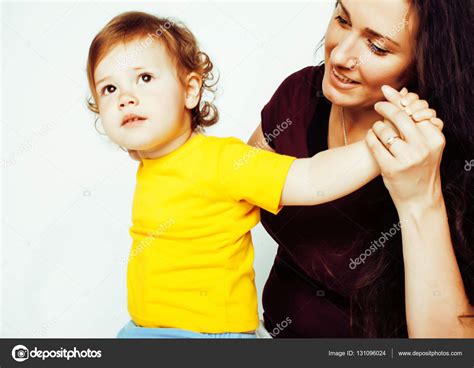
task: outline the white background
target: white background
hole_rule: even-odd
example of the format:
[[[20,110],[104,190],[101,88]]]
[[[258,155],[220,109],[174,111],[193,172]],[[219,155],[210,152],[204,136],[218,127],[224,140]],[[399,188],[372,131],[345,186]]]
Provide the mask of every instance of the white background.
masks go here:
[[[0,337],[113,337],[129,319],[126,303],[126,267],[118,261],[127,257],[132,242],[128,232],[131,222],[131,207],[137,163],[94,130],[94,115],[87,110],[85,101],[89,95],[85,70],[88,48],[95,34],[114,16],[124,11],[139,10],[180,19],[188,25],[219,70],[220,78],[216,103],[221,113],[221,122],[207,131],[209,135],[234,136],[246,141],[260,122],[260,111],[286,76],[306,66],[318,64],[323,55],[314,53],[316,46],[323,36],[334,5],[334,1],[253,3],[247,2],[157,2],[153,3],[123,2],[98,2],[2,3],[1,27],[2,37],[2,154],[1,158],[2,188],[1,312]],[[259,224],[254,230],[256,284],[261,302],[261,293],[276,252],[276,245]]]

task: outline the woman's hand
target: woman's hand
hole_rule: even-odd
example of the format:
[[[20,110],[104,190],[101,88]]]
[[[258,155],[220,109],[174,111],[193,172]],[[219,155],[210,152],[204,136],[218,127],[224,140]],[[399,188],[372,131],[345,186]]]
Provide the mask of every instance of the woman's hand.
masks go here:
[[[399,213],[404,210],[423,204],[431,205],[441,198],[440,164],[445,142],[442,132],[443,122],[437,118],[434,110],[428,108],[427,102],[422,100],[415,94],[406,94],[402,100],[393,98],[399,93],[390,87],[385,86],[382,90],[387,100],[392,102],[379,102],[375,104],[375,110],[397,128],[399,134],[388,124],[378,120],[367,134],[366,141],[381,169],[382,176],[385,184]]]

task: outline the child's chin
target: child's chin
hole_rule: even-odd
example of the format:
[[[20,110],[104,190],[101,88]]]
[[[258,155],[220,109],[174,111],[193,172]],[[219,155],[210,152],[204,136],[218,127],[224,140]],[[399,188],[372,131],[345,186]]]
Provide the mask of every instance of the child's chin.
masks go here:
[[[156,147],[156,146],[157,145],[150,142],[145,143],[141,142],[142,143],[135,143],[125,144],[121,146],[124,147],[129,150],[143,151],[150,150]]]

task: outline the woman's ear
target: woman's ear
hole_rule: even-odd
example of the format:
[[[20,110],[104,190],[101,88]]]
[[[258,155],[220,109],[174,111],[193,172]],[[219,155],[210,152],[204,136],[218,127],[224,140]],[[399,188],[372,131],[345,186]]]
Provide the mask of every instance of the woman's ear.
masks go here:
[[[202,83],[202,77],[198,73],[192,72],[186,78],[186,93],[185,102],[186,108],[190,110],[197,106],[199,102]]]

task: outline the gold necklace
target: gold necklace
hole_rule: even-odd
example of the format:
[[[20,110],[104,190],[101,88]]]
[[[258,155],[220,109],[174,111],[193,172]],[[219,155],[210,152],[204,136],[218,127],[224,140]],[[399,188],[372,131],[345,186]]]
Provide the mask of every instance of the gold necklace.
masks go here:
[[[342,114],[342,118],[341,123],[342,125],[343,135],[344,144],[346,147],[347,143],[347,136],[345,120],[344,115],[344,109],[345,108],[341,107]]]

